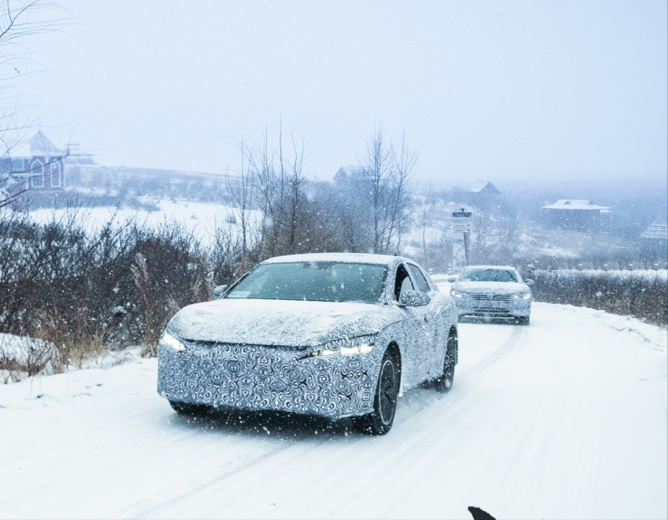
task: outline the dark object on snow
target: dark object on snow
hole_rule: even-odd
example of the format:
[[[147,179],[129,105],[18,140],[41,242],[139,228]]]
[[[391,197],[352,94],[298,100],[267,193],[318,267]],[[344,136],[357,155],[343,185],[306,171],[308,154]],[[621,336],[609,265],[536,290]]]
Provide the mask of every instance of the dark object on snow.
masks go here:
[[[474,520],[496,520],[494,517],[485,511],[477,507],[473,506],[469,506],[468,509],[472,516]]]

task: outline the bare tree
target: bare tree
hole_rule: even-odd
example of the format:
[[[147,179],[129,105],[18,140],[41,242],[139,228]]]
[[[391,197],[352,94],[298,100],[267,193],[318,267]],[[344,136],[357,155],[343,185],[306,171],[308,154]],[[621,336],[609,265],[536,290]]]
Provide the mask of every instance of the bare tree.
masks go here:
[[[38,34],[62,29],[67,25],[65,20],[52,16],[51,11],[59,9],[55,4],[46,0],[0,0],[0,166],[0,185],[0,208],[7,205],[22,193],[27,190],[26,186],[10,189],[13,173],[25,173],[24,171],[12,171],[11,154],[17,143],[23,139],[26,131],[34,125],[34,109],[27,107],[21,107],[19,100],[9,94],[12,79],[22,73],[19,67],[34,63],[30,58],[27,45]]]
[[[390,191],[386,214],[386,219],[388,223],[388,229],[384,249],[389,252],[392,240],[396,235],[396,249],[400,250],[402,236],[406,232],[411,220],[412,192],[409,184],[418,159],[418,152],[409,146],[406,140],[404,131],[398,150],[394,153],[394,170],[390,185]]]
[[[402,234],[405,232],[410,221],[410,213],[412,192],[410,180],[418,159],[418,153],[411,148],[403,135],[398,149],[385,142],[382,129],[377,129],[367,144],[366,154],[362,162],[363,166],[362,175],[353,181],[356,191],[371,212],[372,234],[373,240],[371,250],[376,253],[386,253],[397,252],[401,245]]]
[[[297,143],[293,135],[292,142],[292,157],[287,157],[284,150],[282,128],[280,128],[276,147],[270,147],[268,133],[264,135],[262,147],[258,149],[244,149],[249,172],[253,179],[255,192],[258,200],[257,205],[261,210],[263,216],[261,246],[263,257],[301,252],[311,250],[309,237],[315,217],[315,205],[309,201],[308,193],[310,184],[304,173],[304,145]]]
[[[258,239],[257,219],[255,215],[257,211],[257,190],[252,171],[249,167],[248,162],[252,155],[242,140],[238,143],[241,151],[240,157],[241,159],[239,175],[232,177],[228,175],[225,180],[226,196],[232,204],[234,223],[239,227],[242,257],[246,257],[250,248],[254,246]]]

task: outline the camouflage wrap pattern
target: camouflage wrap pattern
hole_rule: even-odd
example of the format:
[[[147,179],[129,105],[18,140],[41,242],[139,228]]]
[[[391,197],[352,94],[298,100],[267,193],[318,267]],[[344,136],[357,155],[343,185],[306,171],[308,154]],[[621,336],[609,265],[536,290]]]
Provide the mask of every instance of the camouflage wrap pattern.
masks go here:
[[[209,345],[193,342],[186,345],[186,350],[180,353],[161,346],[158,357],[159,369],[158,392],[169,400],[220,407],[229,407],[247,410],[275,410],[319,415],[332,419],[350,415],[360,415],[371,411],[382,353],[379,347],[366,354],[316,356],[311,358],[302,351],[277,347],[219,344]]]

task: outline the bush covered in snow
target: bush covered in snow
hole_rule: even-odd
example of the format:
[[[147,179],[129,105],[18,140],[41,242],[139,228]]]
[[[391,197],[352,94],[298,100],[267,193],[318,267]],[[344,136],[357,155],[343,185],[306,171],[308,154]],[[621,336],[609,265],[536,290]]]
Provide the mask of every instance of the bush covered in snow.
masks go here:
[[[15,368],[26,360],[31,361],[31,367],[25,367],[30,374],[38,370],[49,361],[55,370],[80,361],[90,355],[135,344],[154,346],[166,322],[176,310],[187,304],[210,297],[208,258],[191,235],[175,224],[152,228],[143,227],[132,221],[118,222],[113,219],[96,232],[84,231],[85,220],[77,210],[62,218],[43,225],[33,223],[22,213],[6,213],[0,216],[0,332],[39,340],[30,346],[49,345],[49,352],[17,356],[15,346],[9,353],[0,351],[0,361]]]
[[[642,273],[593,271],[548,271],[539,270],[530,275],[534,282],[533,290],[535,299],[542,302],[568,304],[602,310],[615,314],[632,316],[657,325],[668,325],[668,282],[665,271],[646,271]]]

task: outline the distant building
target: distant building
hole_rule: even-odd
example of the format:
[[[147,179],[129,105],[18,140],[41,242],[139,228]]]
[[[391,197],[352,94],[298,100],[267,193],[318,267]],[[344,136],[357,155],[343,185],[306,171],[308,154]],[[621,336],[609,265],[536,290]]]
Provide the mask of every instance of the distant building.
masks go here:
[[[640,236],[644,250],[655,252],[668,259],[668,224],[665,218],[658,216],[643,232]]]
[[[668,241],[668,224],[665,219],[660,216],[658,216],[643,232],[640,237],[644,239]]]
[[[476,181],[469,189],[465,197],[465,201],[470,204],[485,210],[488,210],[498,204],[500,199],[501,191],[494,186],[490,181]]]
[[[360,166],[354,166],[344,166],[339,168],[333,179],[334,183],[340,188],[345,186],[353,180],[358,180],[364,178],[364,168]]]
[[[542,208],[546,223],[553,226],[568,229],[582,231],[601,229],[608,226],[611,209],[612,208],[593,204],[590,200],[566,199],[562,199],[552,204]]]
[[[11,150],[11,153],[0,158],[0,173],[9,191],[17,191],[23,189],[30,189],[44,191],[60,191],[66,187],[66,175],[65,160],[68,152],[57,147],[39,130],[29,141]]]
[[[93,158],[93,154],[82,152],[80,150],[80,144],[76,143],[70,143],[68,146],[65,161],[66,166],[92,166],[96,164]]]
[[[496,188],[490,181],[477,181],[470,187],[469,192],[476,194],[479,197],[492,197],[500,195],[501,191]]]

